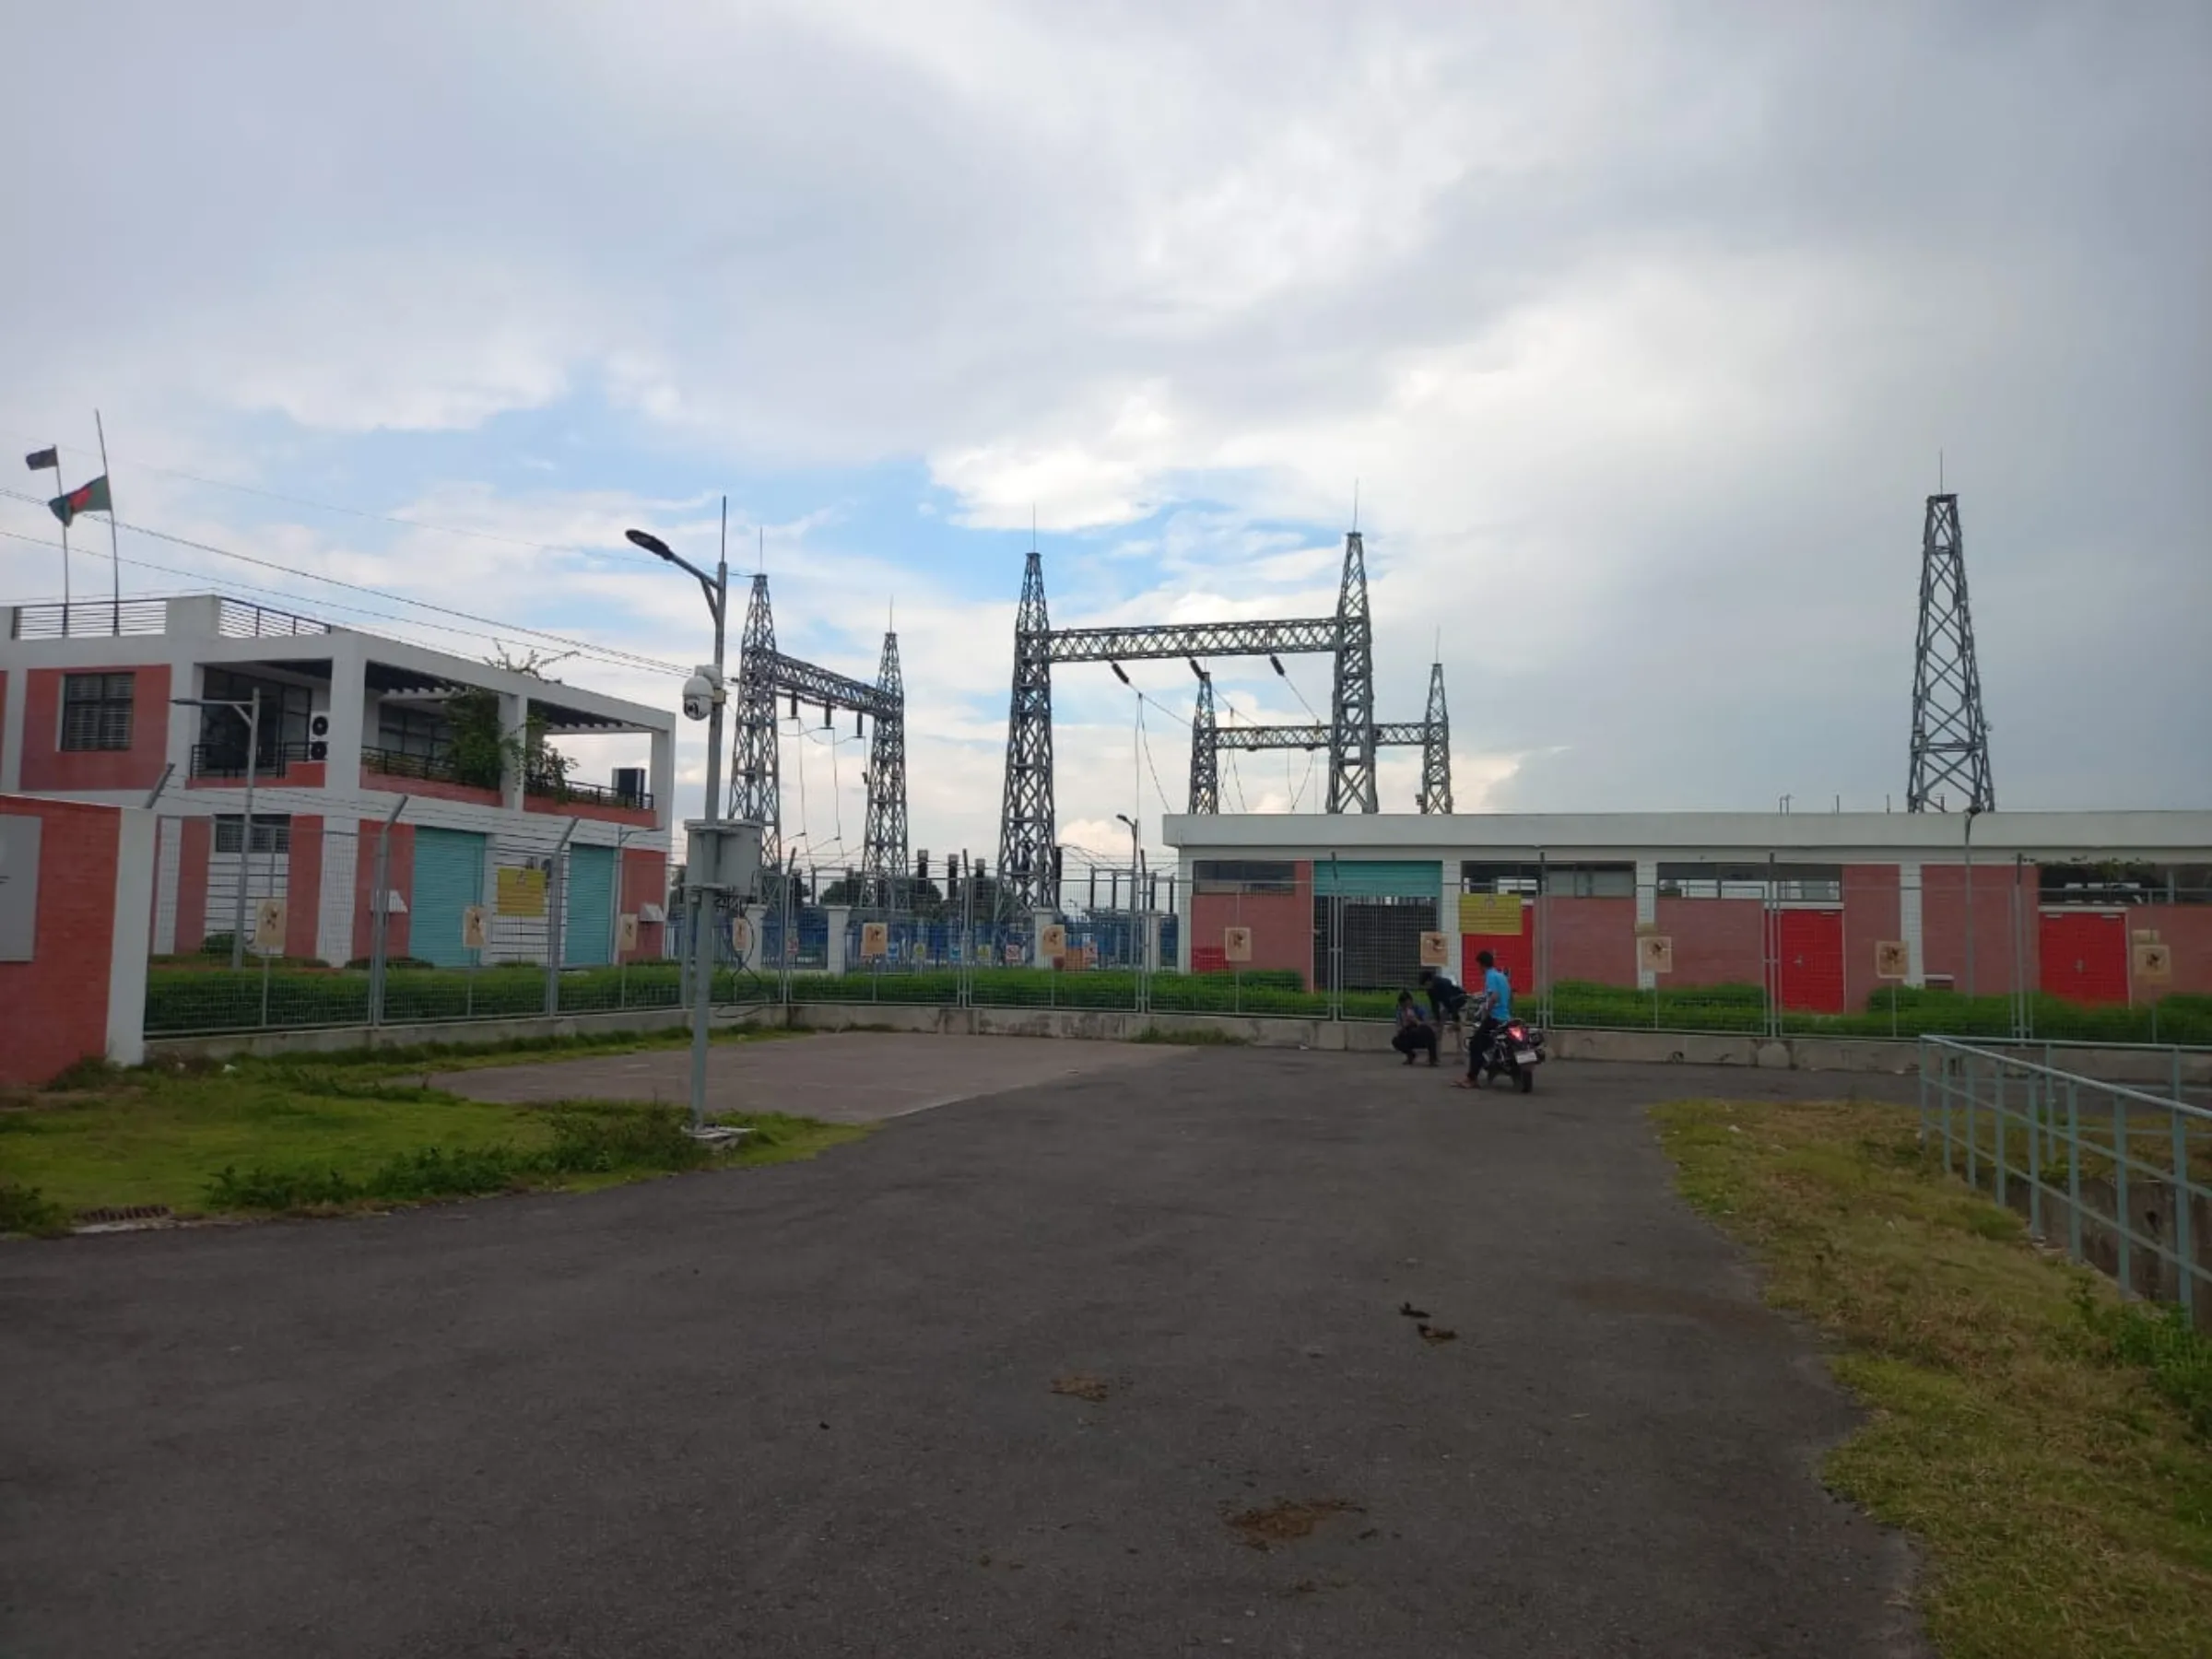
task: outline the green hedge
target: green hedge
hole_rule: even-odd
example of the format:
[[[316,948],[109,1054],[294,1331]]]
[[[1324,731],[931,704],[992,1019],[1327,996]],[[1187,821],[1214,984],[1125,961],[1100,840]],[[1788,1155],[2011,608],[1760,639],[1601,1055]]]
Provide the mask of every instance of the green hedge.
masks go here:
[[[1766,1001],[1761,986],[1745,983],[1648,991],[1564,980],[1551,993],[1549,1019],[1557,1027],[1759,1033],[1767,1029]],[[388,966],[384,1021],[394,1024],[538,1014],[544,1010],[545,971],[527,964],[466,970]],[[1835,1016],[1782,1012],[1785,1033],[1904,1038],[1926,1034],[2008,1036],[2013,1027],[2013,998],[1883,986],[1862,1012]],[[264,970],[196,966],[151,968],[148,977],[146,1030],[155,1036],[258,1029],[263,1023]],[[2037,1040],[2212,1044],[2212,995],[2171,994],[2151,1008],[2084,1006],[2040,993],[2030,1000]],[[1305,990],[1294,971],[1261,970],[1240,975],[1161,973],[1149,978],[1149,1003],[1156,1011],[1324,1018],[1330,1007],[1326,994]],[[972,974],[972,997],[980,1005],[1131,1011],[1136,1005],[1137,975],[1130,969],[1065,972],[1038,968],[978,968]],[[273,965],[266,974],[266,1024],[272,1028],[361,1025],[368,1019],[368,972]],[[802,1002],[891,1005],[950,1005],[959,1000],[962,974],[950,968],[904,972],[795,975],[793,996]],[[567,1013],[677,1005],[681,971],[674,962],[656,963],[566,971],[559,978],[559,1007]],[[720,1003],[774,999],[774,981],[724,968],[717,973],[713,998]],[[1346,992],[1341,1004],[1347,1018],[1387,1020],[1394,1008],[1394,992]],[[1522,1012],[1538,1014],[1539,1000],[1524,991]]]

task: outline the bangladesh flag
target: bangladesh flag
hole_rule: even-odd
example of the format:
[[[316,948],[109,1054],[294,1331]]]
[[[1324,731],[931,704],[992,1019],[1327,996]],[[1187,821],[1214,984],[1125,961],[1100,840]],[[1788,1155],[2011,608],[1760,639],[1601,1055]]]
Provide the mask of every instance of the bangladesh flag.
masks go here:
[[[48,505],[65,528],[79,514],[94,512],[112,512],[109,479],[103,475],[75,489],[51,500]]]

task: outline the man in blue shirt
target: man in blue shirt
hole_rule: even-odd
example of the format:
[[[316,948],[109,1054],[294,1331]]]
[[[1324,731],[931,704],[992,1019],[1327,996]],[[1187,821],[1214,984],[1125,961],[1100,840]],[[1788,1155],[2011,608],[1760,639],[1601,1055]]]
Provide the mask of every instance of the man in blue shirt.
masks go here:
[[[1479,1017],[1470,1042],[1467,1077],[1460,1082],[1459,1087],[1478,1087],[1481,1065],[1499,1030],[1511,1016],[1512,989],[1509,975],[1497,966],[1492,953],[1487,949],[1477,953],[1477,963],[1482,971],[1483,990],[1478,1002]],[[1509,1046],[1505,1055],[1508,1071],[1518,1078],[1519,1060]]]

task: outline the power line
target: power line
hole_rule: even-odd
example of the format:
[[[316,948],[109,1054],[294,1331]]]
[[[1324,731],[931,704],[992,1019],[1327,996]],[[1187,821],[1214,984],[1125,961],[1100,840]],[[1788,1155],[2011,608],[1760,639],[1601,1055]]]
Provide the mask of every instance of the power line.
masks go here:
[[[559,544],[545,544],[491,532],[441,524],[275,491],[135,460],[130,464],[135,469],[281,502],[408,528],[492,542],[540,551],[589,554],[600,550]],[[81,453],[68,445],[58,445],[66,453]],[[20,433],[17,434],[25,441],[40,441]]]
[[[225,585],[243,592],[294,603],[310,603],[319,609],[347,612],[356,617],[500,644],[503,637],[476,629],[371,609],[331,597],[306,595],[230,577]],[[119,561],[137,569],[193,580],[206,580],[208,573],[133,558]],[[0,528],[0,535],[54,551],[61,550],[59,543]],[[139,593],[138,598],[173,596]]]
[[[318,582],[396,603],[566,646],[607,663],[681,676],[687,671],[673,663],[522,625],[510,624],[470,612],[297,568],[135,524],[120,523],[120,526],[158,540],[249,564],[308,581]],[[0,487],[0,496],[44,506],[40,498]]]

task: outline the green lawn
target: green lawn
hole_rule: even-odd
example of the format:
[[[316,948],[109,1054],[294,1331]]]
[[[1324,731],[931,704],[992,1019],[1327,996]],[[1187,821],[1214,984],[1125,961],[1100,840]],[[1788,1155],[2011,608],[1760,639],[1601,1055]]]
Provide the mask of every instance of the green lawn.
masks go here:
[[[2105,1280],[2030,1247],[2018,1218],[1933,1169],[1916,1144],[1917,1114],[1909,1107],[1693,1102],[1664,1107],[1655,1114],[1687,1197],[1764,1262],[1769,1301],[1804,1315],[1830,1341],[1834,1372],[1871,1408],[1871,1421],[1825,1461],[1828,1485],[1923,1543],[1927,1561],[1918,1597],[1939,1652],[1955,1659],[2092,1659],[2212,1653],[2212,1346],[2172,1318],[2124,1300]]]
[[[88,1087],[18,1097],[0,1108],[0,1228],[52,1227],[88,1209],[160,1205],[183,1217],[237,1209],[318,1208],[519,1188],[590,1186],[712,1165],[756,1165],[803,1158],[860,1136],[866,1130],[771,1114],[723,1118],[755,1131],[728,1153],[702,1149],[682,1134],[677,1109],[595,1100],[534,1108],[474,1101],[421,1085],[423,1061],[450,1069],[454,1056],[376,1056],[359,1061],[253,1061],[91,1075]],[[507,1064],[531,1056],[510,1050],[482,1059]],[[569,1043],[538,1051],[551,1060],[578,1047]]]

